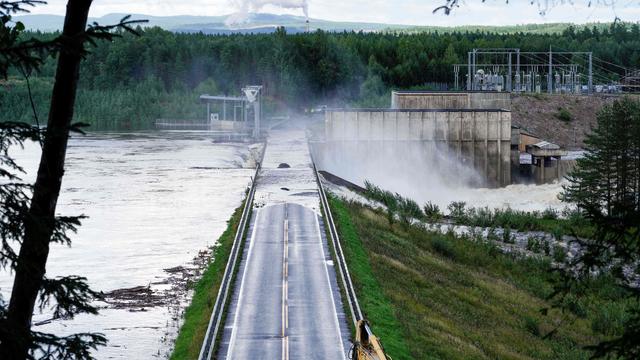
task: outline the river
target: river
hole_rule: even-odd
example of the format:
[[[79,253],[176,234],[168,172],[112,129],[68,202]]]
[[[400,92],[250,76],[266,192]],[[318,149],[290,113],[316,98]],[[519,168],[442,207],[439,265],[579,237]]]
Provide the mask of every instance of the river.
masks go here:
[[[102,308],[99,315],[81,315],[72,320],[50,320],[47,311],[34,317],[36,331],[63,334],[82,332],[102,332],[110,342],[94,354],[99,359],[141,359],[164,358],[170,353],[173,340],[181,323],[181,315],[189,299],[188,283],[208,259],[208,250],[222,233],[234,209],[240,205],[253,172],[255,147],[244,144],[214,143],[205,133],[183,132],[143,132],[145,133],[95,134],[73,137],[69,144],[65,174],[58,209],[60,215],[87,215],[77,234],[72,234],[72,247],[53,245],[47,266],[47,276],[78,275],[86,277],[93,289],[108,293],[120,289],[135,289],[116,292],[98,305]],[[13,154],[27,171],[26,180],[33,181],[39,158],[39,146],[28,143],[24,150],[14,149]],[[0,271],[0,291],[8,302],[13,275]]]

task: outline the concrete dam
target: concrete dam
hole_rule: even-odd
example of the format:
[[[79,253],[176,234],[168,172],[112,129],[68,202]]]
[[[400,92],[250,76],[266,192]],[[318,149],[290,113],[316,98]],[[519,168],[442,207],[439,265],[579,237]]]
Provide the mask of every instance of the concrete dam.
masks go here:
[[[360,185],[367,179],[381,185],[394,181],[398,186],[468,186],[499,187],[511,184],[511,112],[503,109],[375,109],[329,110],[325,113],[324,132],[312,145],[317,167]]]
[[[472,109],[480,110],[483,109],[502,109],[511,110],[511,93],[486,91],[467,91],[461,92],[451,91],[441,92],[419,91],[393,91],[391,97],[391,108],[396,109]]]

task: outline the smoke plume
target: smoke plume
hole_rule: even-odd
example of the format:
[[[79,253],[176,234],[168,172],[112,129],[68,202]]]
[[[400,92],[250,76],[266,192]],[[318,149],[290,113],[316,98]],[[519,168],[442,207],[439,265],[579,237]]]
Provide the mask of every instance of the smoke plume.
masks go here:
[[[238,12],[229,17],[225,23],[228,25],[240,24],[247,21],[250,12],[257,12],[267,5],[271,5],[286,9],[301,9],[306,17],[308,18],[308,0],[232,0],[232,2],[238,10]]]

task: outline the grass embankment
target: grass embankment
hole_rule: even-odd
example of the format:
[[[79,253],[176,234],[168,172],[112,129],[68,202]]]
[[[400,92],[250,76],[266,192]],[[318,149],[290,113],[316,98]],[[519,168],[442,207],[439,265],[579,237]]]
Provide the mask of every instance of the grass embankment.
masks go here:
[[[586,359],[590,355],[582,347],[594,344],[606,336],[618,333],[624,320],[615,315],[623,305],[616,303],[614,291],[604,283],[590,296],[581,300],[574,299],[573,313],[564,313],[551,309],[547,315],[542,315],[541,310],[550,306],[546,299],[552,290],[552,282],[556,274],[550,271],[550,261],[538,258],[517,258],[503,254],[492,244],[480,243],[446,234],[429,232],[417,226],[390,225],[384,212],[333,198],[330,201],[349,267],[362,308],[376,335],[380,336],[389,355],[396,359]]]
[[[244,205],[237,208],[228,223],[228,227],[218,240],[218,244],[214,250],[212,259],[200,280],[194,286],[194,294],[191,303],[184,313],[184,322],[177,337],[171,359],[176,360],[186,360],[197,359],[206,333],[209,321],[223,276],[243,210]]]

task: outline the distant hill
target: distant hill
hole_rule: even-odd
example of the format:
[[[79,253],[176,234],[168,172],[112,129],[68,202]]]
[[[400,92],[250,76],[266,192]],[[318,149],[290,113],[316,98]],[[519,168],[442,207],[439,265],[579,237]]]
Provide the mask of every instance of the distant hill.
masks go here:
[[[280,26],[284,26],[288,33],[297,33],[307,31],[307,18],[300,16],[257,13],[250,14],[245,21],[239,24],[227,25],[227,21],[231,15],[219,16],[193,16],[189,15],[167,16],[154,16],[138,14],[132,14],[132,19],[145,19],[150,21],[145,25],[150,27],[157,26],[170,31],[192,33],[202,32],[209,34],[260,33],[270,33]],[[318,29],[335,32],[350,31],[379,32],[387,31],[420,32],[487,31],[502,33],[513,33],[517,32],[530,33],[559,33],[571,25],[564,23],[542,24],[531,24],[512,26],[480,26],[472,25],[452,27],[418,26],[376,23],[346,22],[337,22],[310,18],[308,26],[311,31]],[[15,17],[15,19],[23,22],[28,29],[44,31],[54,31],[62,29],[64,17],[59,15],[24,15]],[[97,22],[101,24],[112,24],[117,22],[126,15],[115,13],[96,18],[89,18],[90,22]],[[596,24],[579,25],[576,27],[593,26],[603,27],[609,24],[600,23]]]

